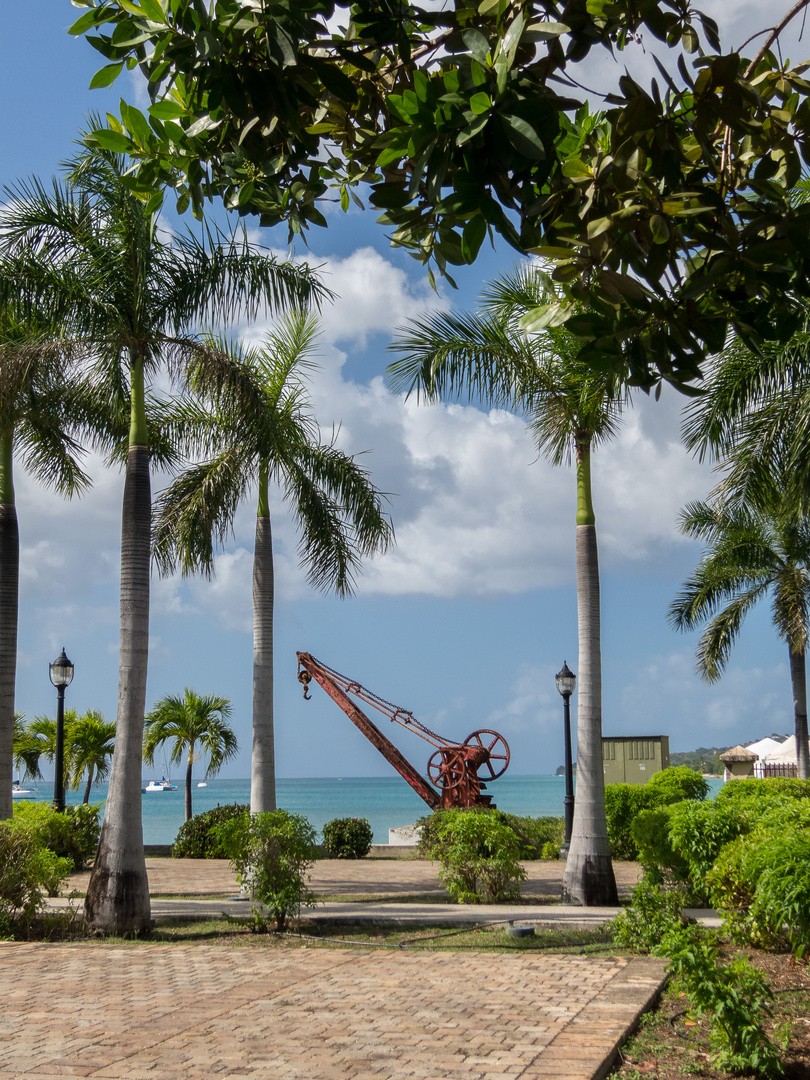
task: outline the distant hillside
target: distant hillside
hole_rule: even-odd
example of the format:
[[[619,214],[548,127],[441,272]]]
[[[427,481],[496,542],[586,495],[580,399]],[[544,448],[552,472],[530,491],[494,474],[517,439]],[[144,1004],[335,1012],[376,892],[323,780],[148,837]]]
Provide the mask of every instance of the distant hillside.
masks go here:
[[[722,775],[724,771],[724,765],[719,756],[732,747],[725,746],[710,748],[701,747],[693,751],[676,753],[670,752],[670,766],[686,766],[698,772],[718,775]]]

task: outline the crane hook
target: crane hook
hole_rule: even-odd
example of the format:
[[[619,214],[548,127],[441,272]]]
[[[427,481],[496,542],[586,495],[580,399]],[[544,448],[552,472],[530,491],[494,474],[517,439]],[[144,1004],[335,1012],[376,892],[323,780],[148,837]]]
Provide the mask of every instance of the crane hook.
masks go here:
[[[298,672],[298,680],[304,687],[303,696],[305,700],[311,700],[311,695],[309,694],[308,687],[312,677],[305,669]]]

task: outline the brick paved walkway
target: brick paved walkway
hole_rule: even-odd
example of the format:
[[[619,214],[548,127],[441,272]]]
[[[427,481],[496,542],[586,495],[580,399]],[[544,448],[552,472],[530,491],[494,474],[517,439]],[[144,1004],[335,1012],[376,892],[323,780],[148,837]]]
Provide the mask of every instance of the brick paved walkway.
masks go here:
[[[78,1077],[177,1080],[217,1077],[277,1080],[519,1080],[602,1078],[615,1046],[661,985],[664,961],[521,955],[439,954],[384,951],[262,950],[200,946],[0,943],[2,1013],[0,1020],[0,1080]]]

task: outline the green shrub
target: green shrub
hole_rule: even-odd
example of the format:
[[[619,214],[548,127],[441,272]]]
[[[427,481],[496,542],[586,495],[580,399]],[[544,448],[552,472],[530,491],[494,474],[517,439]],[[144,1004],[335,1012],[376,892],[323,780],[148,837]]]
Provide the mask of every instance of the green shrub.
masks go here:
[[[736,837],[746,826],[745,817],[731,809],[719,806],[713,802],[684,801],[658,809],[642,811],[630,827],[639,851],[639,860],[653,883],[672,885],[683,884],[697,901],[703,903],[707,898],[706,875],[724,846]]]
[[[314,906],[315,898],[307,886],[306,874],[317,858],[316,831],[303,816],[282,810],[271,812],[237,816],[217,827],[217,838],[233,863],[241,886],[249,890],[253,898],[269,908],[277,929],[283,930],[290,916],[297,916],[302,906]],[[264,928],[264,919],[261,909],[253,908],[257,924]]]
[[[459,903],[497,902],[520,898],[520,881],[525,879],[526,873],[519,861],[525,846],[512,828],[501,820],[497,811],[471,812],[467,810],[448,810],[443,812],[435,831],[435,838],[426,853],[430,858],[437,859],[441,866],[439,875],[451,896]]]
[[[720,958],[720,941],[717,933],[698,926],[688,926],[668,931],[657,952],[669,957],[669,968],[674,976],[674,990],[688,995],[692,1016],[706,1016],[710,1023],[710,1040],[714,1063],[724,1070],[775,1078],[783,1073],[779,1048],[764,1030],[760,1019],[772,1015],[770,1004],[774,996],[765,975],[744,959],[722,965]]]
[[[100,831],[99,817],[101,805],[84,804],[67,806],[63,812],[55,811],[51,805],[40,802],[27,802],[13,805],[13,821],[34,830],[45,847],[49,848],[57,857],[69,859],[73,869],[80,870],[94,857],[98,846]]]
[[[342,818],[332,820],[324,825],[322,832],[324,853],[331,858],[356,859],[366,857],[371,847],[374,835],[367,818]]]
[[[714,801],[720,806],[734,809],[749,816],[755,822],[767,807],[778,803],[791,802],[810,799],[810,781],[800,780],[793,778],[744,778],[727,782],[718,792]]]
[[[647,785],[609,784],[605,786],[605,802],[608,834],[612,858],[621,860],[634,861],[638,858],[638,848],[631,831],[633,823],[641,811],[648,809],[650,802]]]
[[[35,827],[3,820],[0,824],[0,935],[9,935],[15,919],[30,920],[44,904],[46,895],[56,895],[61,884],[69,875],[73,867],[71,860],[59,857],[45,845]]]
[[[523,844],[521,859],[539,859],[559,858],[559,849],[565,839],[565,822],[563,817],[523,817],[495,810],[499,815],[499,820],[511,827]],[[553,855],[546,853],[555,849],[557,853]]]
[[[708,876],[712,902],[724,917],[724,925],[732,940],[757,947],[793,951],[799,958],[810,952],[810,803],[794,801],[773,806],[762,816],[755,831],[738,839],[724,848]]]
[[[655,952],[666,934],[683,926],[686,920],[683,914],[685,895],[682,889],[664,889],[654,883],[645,875],[632,892],[630,906],[611,921],[609,927],[616,944],[643,954]]]
[[[416,850],[417,854],[429,858],[437,858],[436,852],[439,841],[439,831],[447,815],[454,815],[459,813],[488,815],[513,831],[520,844],[520,859],[533,860],[544,858],[543,851],[547,844],[559,846],[564,842],[565,826],[563,817],[541,817],[535,818],[518,816],[488,807],[471,807],[459,809],[439,809],[418,821],[421,831]]]
[[[561,854],[561,846],[551,841],[547,841],[543,846],[540,856],[541,860],[546,861],[555,861],[559,859]]]
[[[182,825],[171,849],[172,858],[227,858],[228,855],[217,838],[216,829],[224,823],[247,814],[249,810],[248,804],[227,804],[196,815]]]
[[[669,805],[686,800],[704,801],[709,793],[709,785],[701,774],[685,766],[677,766],[665,769],[653,775],[644,786],[651,799],[651,806]]]
[[[653,775],[644,785],[622,784],[605,785],[605,798],[608,834],[613,858],[633,861],[639,858],[639,850],[633,832],[633,823],[642,811],[657,809],[684,801],[704,801],[709,791],[708,783],[700,774],[684,765],[666,769]]]

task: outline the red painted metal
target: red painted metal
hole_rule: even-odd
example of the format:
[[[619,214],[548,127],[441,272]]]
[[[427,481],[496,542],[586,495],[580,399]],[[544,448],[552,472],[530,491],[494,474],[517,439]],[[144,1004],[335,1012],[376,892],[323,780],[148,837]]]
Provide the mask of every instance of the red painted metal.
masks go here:
[[[497,732],[486,729],[475,731],[461,744],[453,743],[422,725],[409,711],[399,708],[318,661],[308,653],[298,652],[299,680],[304,686],[304,697],[309,699],[308,685],[313,677],[358,728],[432,809],[491,805],[491,796],[482,794],[486,786],[478,776],[479,768],[487,781],[494,780],[505,772],[511,757],[506,741]],[[437,748],[430,758],[427,768],[428,777],[440,790],[440,794],[423,778],[394,745],[349,697],[350,693],[384,714],[392,721],[408,728]]]

